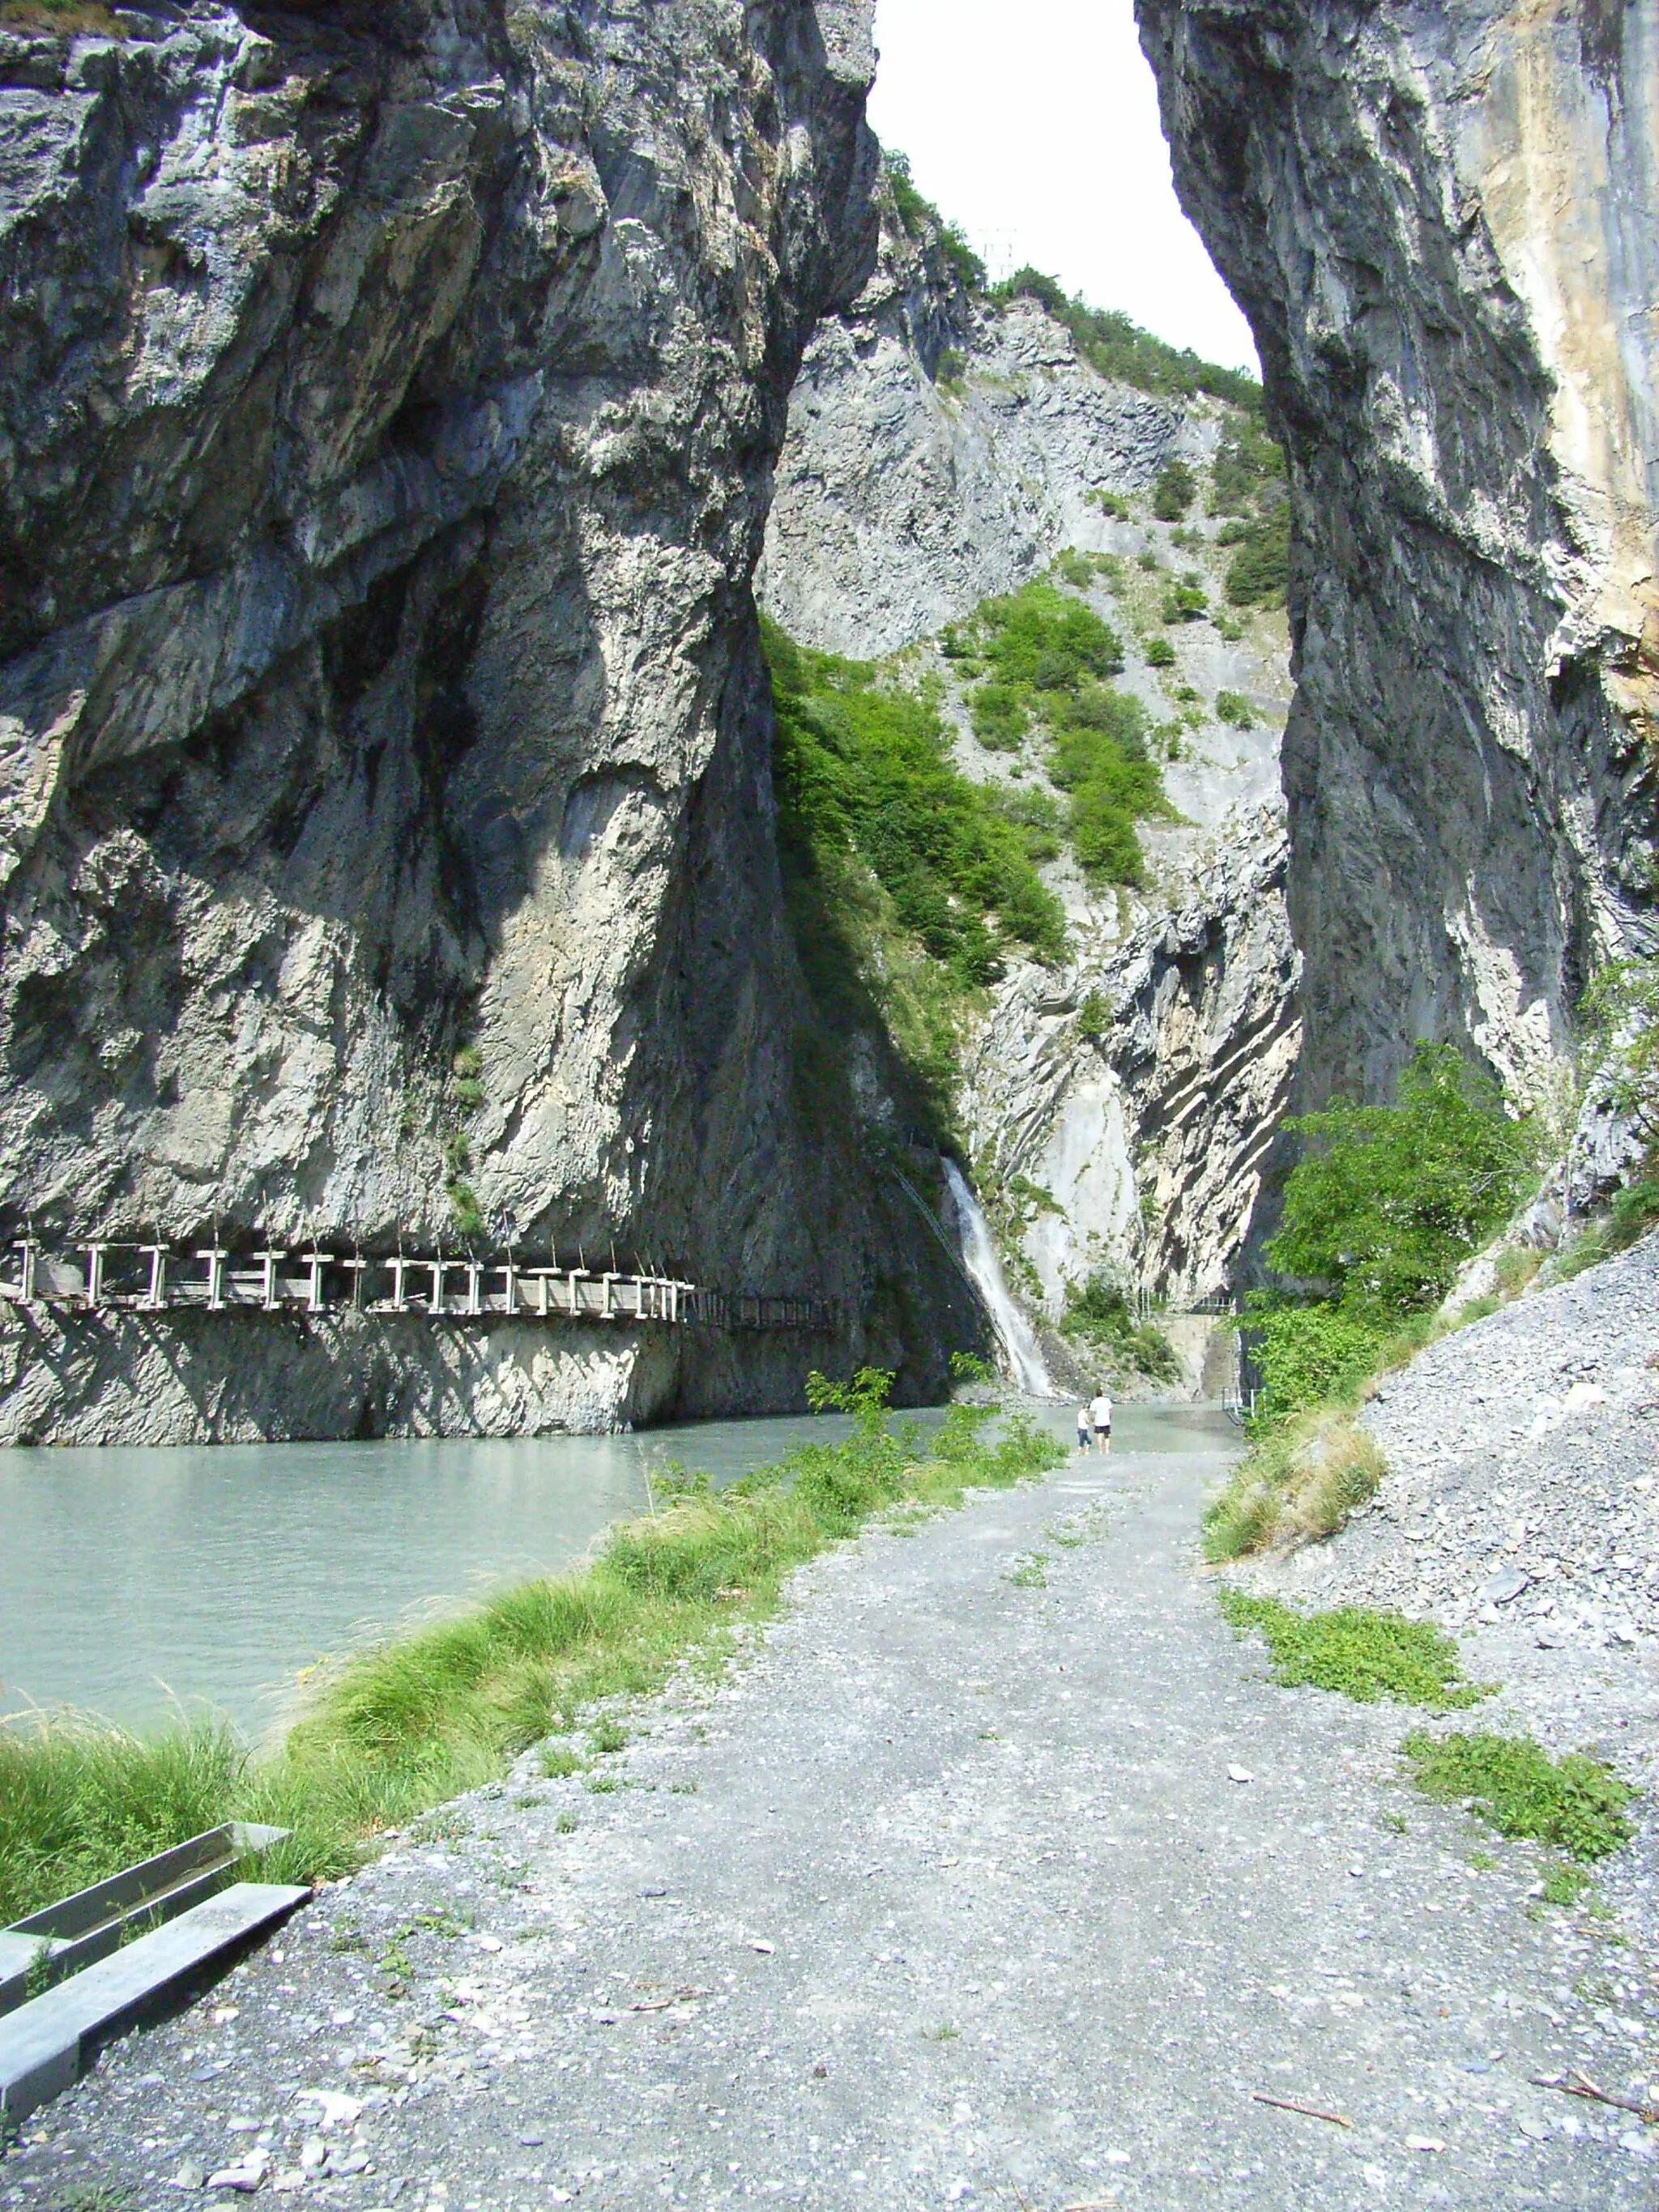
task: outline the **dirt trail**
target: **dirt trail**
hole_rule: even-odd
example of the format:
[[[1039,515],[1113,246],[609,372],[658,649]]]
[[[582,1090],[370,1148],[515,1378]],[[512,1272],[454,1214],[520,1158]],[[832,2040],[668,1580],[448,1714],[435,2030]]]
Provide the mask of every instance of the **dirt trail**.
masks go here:
[[[1392,2203],[1476,2208],[1650,2206],[1656,2174],[1637,2123],[1528,2082],[1576,2062],[1627,2092],[1644,2025],[1614,1992],[1634,1962],[1563,1914],[1526,1911],[1535,1860],[1408,1792],[1392,1749],[1415,1715],[1266,1684],[1260,1652],[1228,1632],[1193,1561],[1199,1502],[1228,1449],[1188,1422],[1186,1450],[1074,1461],[1040,1488],[981,1500],[904,1538],[882,1532],[815,1565],[751,1662],[718,1689],[686,1680],[637,1713],[627,1749],[600,1762],[618,1789],[524,1779],[465,1801],[352,1883],[331,1891],[204,2007],[115,2051],[0,2174],[11,2203],[48,2205],[95,2183],[125,2185],[140,2205],[179,2204],[178,2184],[249,2155],[300,2205],[490,2208],[763,2203],[823,2207],[1111,2205],[1320,2212]],[[1348,2128],[1255,2101],[1264,2094],[1345,2115]],[[349,2096],[326,2131],[310,2088]]]

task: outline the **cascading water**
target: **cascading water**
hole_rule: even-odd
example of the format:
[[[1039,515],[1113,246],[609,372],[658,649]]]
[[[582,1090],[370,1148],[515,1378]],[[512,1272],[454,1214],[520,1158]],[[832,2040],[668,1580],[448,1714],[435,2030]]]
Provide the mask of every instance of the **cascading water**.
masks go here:
[[[963,1262],[984,1299],[1002,1346],[1008,1378],[1030,1396],[1053,1397],[1054,1389],[1032,1329],[1009,1296],[987,1219],[957,1164],[946,1158],[943,1164],[955,1213]]]

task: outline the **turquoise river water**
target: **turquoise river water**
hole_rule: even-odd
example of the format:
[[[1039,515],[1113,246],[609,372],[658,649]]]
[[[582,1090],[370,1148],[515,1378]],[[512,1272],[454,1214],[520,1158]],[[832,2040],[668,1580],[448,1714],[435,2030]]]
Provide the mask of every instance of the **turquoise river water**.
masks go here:
[[[721,1483],[781,1456],[793,1443],[845,1434],[845,1422],[806,1417],[713,1423],[623,1435],[509,1441],[398,1441],[276,1446],[0,1450],[0,1715],[64,1705],[141,1728],[176,1711],[222,1715],[255,1737],[282,1717],[301,1671],[328,1655],[502,1583],[577,1561],[608,1523],[647,1507],[647,1471],[676,1461]],[[1200,1409],[1121,1407],[1119,1448],[1174,1449],[1214,1435],[1222,1417]],[[1069,1442],[1071,1409],[1045,1406],[1030,1409]]]

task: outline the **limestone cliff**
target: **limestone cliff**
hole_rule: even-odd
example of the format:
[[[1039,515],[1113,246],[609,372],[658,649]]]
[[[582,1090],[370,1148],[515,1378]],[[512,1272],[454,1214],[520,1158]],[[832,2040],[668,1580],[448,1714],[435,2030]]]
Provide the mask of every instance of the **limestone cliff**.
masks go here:
[[[1038,1316],[1058,1319],[1069,1291],[1096,1272],[1177,1304],[1212,1297],[1237,1280],[1265,1158],[1290,1092],[1298,1049],[1297,957],[1285,917],[1278,750],[1287,689],[1283,617],[1265,612],[1225,620],[1220,526],[1200,498],[1185,529],[1155,518],[1147,495],[1165,462],[1183,459],[1203,483],[1229,416],[1214,402],[1151,392],[1098,375],[1061,325],[1027,297],[999,307],[964,292],[928,231],[908,236],[889,202],[878,269],[852,308],[828,320],[809,347],[792,404],[758,586],[769,612],[805,644],[857,657],[913,647],[991,592],[1014,588],[1069,548],[1094,557],[1077,587],[1132,645],[1121,683],[1164,731],[1164,779],[1177,818],[1145,830],[1152,876],[1144,893],[1093,889],[1062,854],[1044,870],[1066,910],[1073,957],[1062,972],[1014,962],[961,1048],[960,1124],[1017,1289]],[[950,662],[925,643],[908,658],[944,686],[958,725],[957,765],[1012,795],[1042,784],[1040,749],[990,753],[974,738]],[[1206,586],[1223,619],[1165,627],[1159,604],[1177,573]],[[1241,728],[1216,716],[1229,695],[1249,708]]]
[[[1091,489],[1146,494],[1166,459],[1204,460],[1215,445],[1214,424],[1166,398],[1103,379],[1081,361],[1069,336],[1029,300],[994,313],[966,293],[932,236],[908,237],[888,202],[878,265],[850,313],[828,318],[807,349],[790,410],[790,434],[781,459],[757,591],[781,624],[803,644],[859,656],[880,656],[917,641],[987,596],[1019,584],[1061,546],[1096,543],[1100,514],[1087,502]]]
[[[815,320],[871,267],[874,149],[861,118],[872,64],[866,0],[555,6],[535,0],[422,0],[276,7],[185,0],[118,15],[112,35],[0,28],[0,1202],[8,1230],[296,1239],[311,1227],[381,1249],[477,1226],[533,1250],[618,1248],[711,1283],[840,1297],[842,1341],[630,1347],[508,1329],[462,1342],[413,1325],[307,1330],[297,1346],[245,1322],[81,1322],[7,1337],[0,1435],[179,1437],[551,1424],[794,1401],[805,1364],[855,1355],[900,1365],[908,1393],[938,1388],[945,1343],[969,1328],[945,1266],[902,1195],[871,1179],[850,1132],[816,1132],[800,1114],[792,1052],[799,976],[781,915],[770,824],[769,725],[749,588],[790,387]]]
[[[1415,1036],[1468,1038],[1522,1099],[1555,1094],[1582,986],[1607,954],[1654,943],[1655,767],[1659,764],[1659,3],[1648,0],[1375,7],[1369,0],[1136,0],[1143,44],[1157,75],[1179,192],[1256,332],[1272,417],[1288,449],[1296,538],[1291,599],[1297,691],[1285,737],[1291,918],[1305,956],[1306,1083],[1312,1103],[1339,1088],[1382,1094]]]

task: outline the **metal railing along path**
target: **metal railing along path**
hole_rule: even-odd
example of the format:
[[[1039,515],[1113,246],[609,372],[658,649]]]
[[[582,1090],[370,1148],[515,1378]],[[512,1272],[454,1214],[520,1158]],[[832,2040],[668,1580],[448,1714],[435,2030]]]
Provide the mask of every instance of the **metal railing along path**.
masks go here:
[[[95,1240],[53,1254],[31,1237],[15,1244],[0,1272],[0,1301],[15,1307],[97,1311],[327,1314],[346,1310],[459,1321],[502,1318],[709,1326],[730,1330],[834,1329],[839,1320],[838,1302],[817,1298],[714,1291],[670,1275],[522,1261],[511,1253],[489,1256],[433,1255],[343,1255],[316,1245],[297,1252],[270,1246],[240,1253],[217,1243],[180,1249],[170,1243]]]

